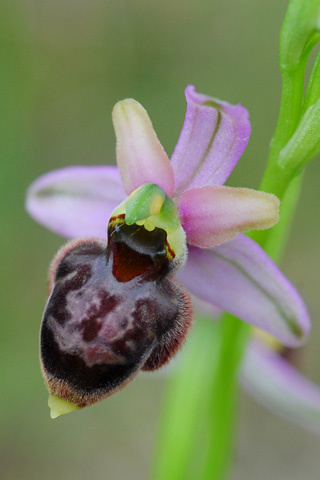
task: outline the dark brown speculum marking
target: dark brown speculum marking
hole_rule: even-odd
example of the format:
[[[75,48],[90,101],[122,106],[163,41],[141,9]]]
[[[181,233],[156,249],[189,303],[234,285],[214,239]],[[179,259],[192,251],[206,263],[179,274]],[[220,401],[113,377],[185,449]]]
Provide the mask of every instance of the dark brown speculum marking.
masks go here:
[[[41,330],[41,358],[43,370],[50,392],[82,406],[90,405],[123,387],[140,369],[153,370],[163,365],[176,353],[184,339],[192,320],[192,313],[188,294],[170,278],[172,252],[169,252],[165,231],[156,227],[151,233],[142,226],[126,225],[122,217],[117,217],[109,222],[108,245],[98,240],[82,240],[65,249],[54,273],[53,286],[44,314]]]

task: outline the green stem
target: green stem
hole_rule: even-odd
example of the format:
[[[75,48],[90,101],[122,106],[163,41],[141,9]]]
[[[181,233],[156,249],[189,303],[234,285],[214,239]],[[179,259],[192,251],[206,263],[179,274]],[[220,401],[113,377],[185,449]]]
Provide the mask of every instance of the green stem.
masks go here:
[[[261,246],[268,246],[275,256],[279,255],[282,248],[286,241],[287,237],[284,233],[284,228],[289,228],[297,200],[300,188],[300,180],[293,180],[295,172],[282,169],[278,164],[279,154],[293,134],[298,123],[301,113],[303,94],[303,79],[306,65],[302,65],[294,71],[283,73],[282,95],[278,122],[275,134],[271,146],[267,166],[260,186],[260,190],[275,194],[282,201],[283,221],[278,224],[278,230],[271,230],[256,232],[252,235]],[[223,407],[219,422],[211,425],[215,427],[209,449],[211,453],[208,457],[206,473],[202,480],[221,480],[224,476],[230,457],[228,448],[231,444],[231,440],[234,412],[234,399],[236,391],[236,383],[237,373],[246,344],[248,326],[242,322],[236,323],[232,322],[221,338],[222,343],[220,359],[220,377],[224,375],[225,365],[230,369],[229,374],[228,384],[224,385],[218,375],[217,379],[215,396],[216,402],[215,410]],[[237,349],[237,355],[234,362],[232,357],[234,345]],[[224,315],[222,322],[227,323],[229,315]],[[213,456],[214,450],[218,448],[219,456]],[[218,414],[214,412],[211,418],[215,419]],[[219,442],[222,438],[223,440],[219,449]],[[227,411],[229,416],[225,415]]]
[[[281,205],[281,221],[271,230],[264,243],[264,249],[275,262],[278,262],[281,257],[286,245],[290,231],[291,225],[296,207],[299,198],[303,176],[302,173],[301,175],[293,179],[287,189]],[[249,236],[259,243],[259,232],[255,231]]]
[[[270,147],[270,151],[267,164],[260,187],[262,191],[273,193],[281,200],[283,197],[288,186],[293,178],[295,172],[279,167],[278,162],[279,155],[281,151],[293,134],[299,121],[301,113],[303,97],[303,92],[305,65],[301,64],[296,70],[288,72],[284,72],[282,76],[282,92],[279,117],[275,133]]]
[[[305,61],[304,63],[299,64],[296,69],[282,72],[282,87],[280,107],[279,116],[274,136],[271,143],[267,167],[263,179],[263,183],[268,175],[268,167],[277,161],[279,153],[286,144],[294,132],[300,118],[303,99],[303,92],[305,69]]]
[[[251,329],[249,325],[242,322],[238,319],[229,314],[225,314],[221,326],[220,347],[217,365],[214,372],[215,374],[211,382],[210,403],[208,407],[207,416],[208,420],[207,427],[210,433],[208,453],[203,475],[196,477],[205,480],[223,479],[226,476],[233,449],[233,433],[235,420],[237,389],[237,378],[239,365],[242,359],[249,334]]]
[[[154,474],[154,480],[186,480],[194,478],[198,480],[221,480],[225,478],[231,458],[237,388],[237,376],[251,327],[228,314],[224,314],[219,323],[219,327],[215,326],[215,335],[202,338],[201,344],[195,345],[191,358],[189,350],[181,366],[181,378],[171,385],[162,427],[162,432]],[[283,221],[287,229],[292,217],[299,191],[299,181],[292,182],[296,172],[286,170],[278,166],[279,154],[293,134],[299,121],[302,106],[305,63],[292,70],[282,72],[282,94],[278,124],[271,144],[267,167],[260,186],[261,190],[275,194],[282,200]],[[273,247],[274,255],[278,256],[287,238],[281,226],[279,226],[278,234],[267,231],[255,233],[254,238],[262,246]],[[197,455],[195,440],[200,433],[201,454]],[[211,357],[207,357],[204,353],[208,337],[212,343],[208,346]]]
[[[266,168],[260,186],[260,190],[274,194],[282,201],[285,197],[287,191],[296,174],[296,170],[284,169],[278,165],[279,154],[293,134],[298,124],[301,115],[303,100],[303,91],[305,68],[305,62],[297,67],[295,71],[283,72],[282,77],[282,90],[279,117],[275,133],[271,145]],[[254,239],[259,245],[264,246],[272,230],[266,230],[253,232],[250,237]],[[283,205],[281,205],[280,212],[280,218],[282,218],[282,211]]]
[[[211,397],[213,401],[210,417],[211,434],[205,474],[200,478],[204,480],[220,480],[225,477],[230,458],[230,451],[234,420],[235,400],[237,389],[236,383],[238,370],[245,349],[248,336],[248,325],[226,314],[222,318],[223,331],[220,339],[221,343],[218,364],[216,371],[214,386]],[[287,238],[284,234],[284,228],[289,228],[299,191],[300,181],[293,180],[295,172],[290,172],[279,167],[278,162],[279,153],[291,137],[299,121],[301,113],[303,94],[303,81],[305,69],[305,65],[300,65],[295,71],[283,72],[282,96],[278,123],[271,146],[267,166],[261,183],[260,190],[275,194],[282,201],[283,221],[279,223],[278,230],[263,231],[257,232],[253,235],[255,239],[261,246],[265,246],[268,241],[270,251],[273,247],[274,255],[278,256]]]

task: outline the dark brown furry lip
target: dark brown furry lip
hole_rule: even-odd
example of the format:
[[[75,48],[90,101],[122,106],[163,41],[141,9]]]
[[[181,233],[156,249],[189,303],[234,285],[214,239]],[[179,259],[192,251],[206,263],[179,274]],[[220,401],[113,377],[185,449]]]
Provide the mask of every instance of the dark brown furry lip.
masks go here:
[[[172,278],[165,230],[157,228],[150,232],[135,224],[128,227],[120,217],[117,222],[109,223],[108,244],[96,239],[75,241],[65,247],[58,256],[51,273],[51,292],[42,321],[40,350],[43,373],[50,393],[82,407],[93,404],[119,390],[135,377],[139,370],[155,370],[165,364],[177,352],[184,340],[192,320],[192,311],[189,296]]]

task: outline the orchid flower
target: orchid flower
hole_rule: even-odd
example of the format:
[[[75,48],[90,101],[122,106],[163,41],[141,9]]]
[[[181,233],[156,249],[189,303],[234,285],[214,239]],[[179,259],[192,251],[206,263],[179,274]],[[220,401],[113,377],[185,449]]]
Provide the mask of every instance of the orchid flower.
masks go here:
[[[56,232],[68,238],[87,237],[71,241],[59,251],[51,266],[49,282],[49,297],[43,319],[41,333],[41,360],[54,416],[95,403],[123,387],[141,370],[154,370],[165,364],[182,345],[192,322],[192,308],[187,290],[218,308],[229,312],[275,337],[283,344],[294,347],[301,344],[309,330],[309,318],[303,303],[295,289],[261,248],[241,232],[272,227],[278,220],[279,201],[274,195],[249,189],[223,186],[245,149],[250,135],[250,124],[247,110],[239,104],[235,106],[196,92],[192,85],[186,88],[187,111],[183,129],[170,161],[158,139],[146,111],[138,102],[128,99],[117,103],[113,111],[118,169],[112,166],[86,167],[75,166],[47,173],[35,181],[28,190],[26,209],[37,221]],[[106,223],[109,238],[106,242]]]
[[[259,402],[281,416],[315,433],[320,434],[320,390],[319,386],[307,378],[292,364],[294,359],[295,351],[286,348],[270,337],[265,338],[260,336],[252,338],[246,351],[241,370],[240,380],[244,389]]]
[[[320,434],[320,387],[302,374],[299,369],[302,358],[303,351],[285,346],[266,332],[252,327],[251,333],[241,365],[239,378],[242,388],[256,400],[265,407],[284,418],[305,428],[317,434]],[[195,311],[200,318],[210,318],[216,322],[220,321],[222,312],[211,304],[193,296],[192,300]]]

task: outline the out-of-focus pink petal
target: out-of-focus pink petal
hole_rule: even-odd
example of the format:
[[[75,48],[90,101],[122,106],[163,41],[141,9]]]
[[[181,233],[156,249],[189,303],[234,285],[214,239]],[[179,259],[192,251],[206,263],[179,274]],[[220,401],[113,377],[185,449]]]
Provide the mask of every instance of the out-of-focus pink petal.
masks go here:
[[[129,194],[144,183],[153,183],[158,185],[165,191],[167,195],[172,196],[174,189],[174,177],[173,170],[167,155],[158,139],[146,110],[136,101],[132,99],[127,99],[117,103],[114,108],[112,116],[116,135],[117,142],[116,149],[118,165],[126,193]]]
[[[190,247],[186,267],[177,276],[192,293],[220,308],[233,314],[245,321],[266,331],[278,339],[285,345],[296,346],[301,344],[309,330],[310,323],[306,309],[299,295],[295,289],[265,252],[253,241],[240,233],[235,239],[216,247],[208,249],[201,249],[197,247]]]
[[[251,128],[247,110],[239,104],[235,106],[205,95],[196,93],[194,86],[189,85],[186,89],[187,110],[184,125],[177,144],[171,159],[176,181],[176,195],[180,195],[185,190],[212,185],[223,185],[246,148],[250,136]]]
[[[29,214],[41,224],[67,238],[74,238],[80,236],[96,236],[105,237],[108,220],[112,212],[118,204],[122,202],[125,197],[120,175],[118,169],[113,166],[100,166],[94,167],[74,166],[50,172],[41,176],[31,184],[27,192],[26,207]]]
[[[241,374],[241,382],[245,389],[262,404],[288,419],[301,425],[319,434],[320,432],[320,387],[310,381],[294,368],[278,353],[272,350],[265,344],[255,339],[249,344],[242,367]]]
[[[185,191],[181,196],[178,203],[182,225],[187,235],[188,244],[204,248],[210,247],[221,244],[236,237],[237,233],[258,229],[270,228],[278,222],[279,216],[279,200],[274,195],[245,188],[237,188],[222,186],[211,186]]]

